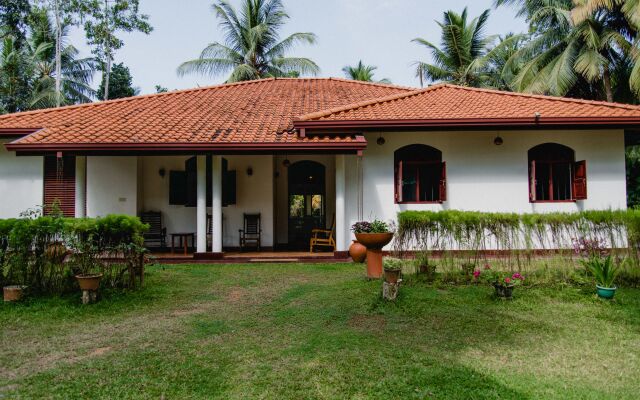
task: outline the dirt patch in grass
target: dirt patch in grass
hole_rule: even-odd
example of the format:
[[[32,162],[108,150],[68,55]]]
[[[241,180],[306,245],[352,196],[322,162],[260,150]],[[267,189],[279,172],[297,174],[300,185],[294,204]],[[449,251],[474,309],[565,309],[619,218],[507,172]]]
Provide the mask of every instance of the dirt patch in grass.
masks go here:
[[[348,321],[348,326],[355,329],[365,331],[380,331],[384,329],[386,325],[386,320],[383,316],[379,315],[375,315],[355,314]]]

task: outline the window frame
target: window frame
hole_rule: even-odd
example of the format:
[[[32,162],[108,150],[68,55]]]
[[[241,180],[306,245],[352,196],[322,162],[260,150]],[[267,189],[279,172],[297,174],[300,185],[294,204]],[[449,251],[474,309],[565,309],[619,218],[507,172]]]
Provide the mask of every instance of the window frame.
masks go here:
[[[422,144],[411,144],[397,149],[394,153],[394,204],[443,204],[446,200],[446,162],[442,161],[442,155],[441,151],[434,147]],[[438,200],[434,200],[422,201],[418,200],[406,201],[400,200],[402,188],[402,176],[405,165],[421,166],[422,165],[434,166],[441,165],[440,176],[438,183]],[[404,159],[398,156],[398,152],[405,150],[409,150],[410,146],[423,146],[439,156],[439,160],[432,159],[426,160]],[[416,199],[420,199],[419,192],[420,190],[419,167],[416,172]]]
[[[529,203],[575,203],[579,200],[587,200],[587,185],[586,160],[575,161],[575,150],[568,146],[557,143],[543,143],[533,147],[528,150],[528,177]],[[570,198],[559,200],[553,199],[553,166],[560,164],[568,164],[570,170],[569,177],[569,182]],[[549,146],[558,146],[559,149],[571,151],[571,156],[567,159],[556,158],[540,159],[536,157],[532,157],[531,152],[544,145]],[[541,164],[549,168],[549,180],[548,185],[550,198],[542,200],[537,198],[537,193],[536,189],[537,183],[536,174],[537,170]],[[576,196],[576,187],[578,184],[576,175],[576,171],[580,164],[583,174],[581,178],[584,194],[583,196]]]

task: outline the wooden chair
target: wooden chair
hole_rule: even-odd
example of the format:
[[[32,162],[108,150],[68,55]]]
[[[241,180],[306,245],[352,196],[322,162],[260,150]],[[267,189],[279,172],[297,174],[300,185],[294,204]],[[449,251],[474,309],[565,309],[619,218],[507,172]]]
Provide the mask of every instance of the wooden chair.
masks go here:
[[[161,212],[151,211],[141,213],[140,218],[141,222],[149,225],[149,230],[143,235],[144,239],[145,246],[149,243],[157,243],[161,248],[166,248],[166,229],[163,225],[162,216]]]
[[[243,214],[244,218],[244,229],[239,229],[239,238],[240,250],[243,251],[246,246],[251,243],[255,244],[257,251],[260,251],[261,243],[261,237],[260,214]]]
[[[315,246],[331,247],[334,252],[336,247],[335,236],[335,214],[332,219],[331,227],[328,229],[321,229],[317,228],[312,230],[312,235],[310,241],[310,252],[313,252]]]

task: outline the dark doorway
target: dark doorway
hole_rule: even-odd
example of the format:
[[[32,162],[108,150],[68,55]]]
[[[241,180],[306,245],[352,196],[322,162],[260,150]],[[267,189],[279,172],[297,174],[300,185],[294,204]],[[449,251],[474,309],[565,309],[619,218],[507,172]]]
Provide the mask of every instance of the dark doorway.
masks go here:
[[[292,249],[308,249],[312,228],[324,228],[325,222],[326,193],[325,176],[325,166],[317,162],[311,161],[301,161],[289,165],[288,174],[288,247]]]

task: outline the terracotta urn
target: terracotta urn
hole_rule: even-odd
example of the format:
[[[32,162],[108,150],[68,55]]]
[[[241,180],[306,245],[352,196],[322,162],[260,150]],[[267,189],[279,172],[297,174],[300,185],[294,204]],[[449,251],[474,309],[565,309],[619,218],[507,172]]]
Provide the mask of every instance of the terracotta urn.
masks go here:
[[[370,279],[379,279],[382,275],[383,270],[382,255],[382,248],[392,240],[394,233],[392,232],[388,232],[386,233],[356,233],[355,235],[357,240],[367,248],[366,258],[367,262],[367,277]]]
[[[81,274],[75,276],[77,280],[82,291],[96,291],[99,287],[100,281],[104,274]]]
[[[365,246],[356,240],[353,240],[349,248],[349,253],[354,263],[363,263],[366,258],[366,254],[367,250],[366,246]]]
[[[22,298],[25,286],[15,285],[11,286],[7,286],[3,287],[3,300],[6,302],[13,302],[18,301]]]

